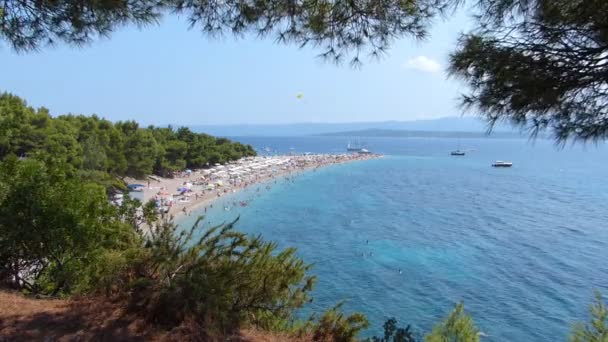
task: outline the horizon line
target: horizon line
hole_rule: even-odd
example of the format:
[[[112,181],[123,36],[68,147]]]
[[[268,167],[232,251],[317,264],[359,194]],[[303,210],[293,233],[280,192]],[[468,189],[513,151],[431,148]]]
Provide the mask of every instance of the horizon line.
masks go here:
[[[388,123],[406,123],[426,121],[434,121],[444,119],[461,119],[465,117],[461,116],[442,116],[442,117],[405,120],[390,120],[368,121],[340,121],[304,122],[304,121],[285,123],[192,123],[186,124],[166,123],[162,125],[167,126],[225,126],[223,127],[232,126],[259,126],[263,125],[268,126],[295,125],[304,125],[327,124],[365,124]],[[472,115],[465,118],[477,119],[481,122],[484,122],[477,117]]]

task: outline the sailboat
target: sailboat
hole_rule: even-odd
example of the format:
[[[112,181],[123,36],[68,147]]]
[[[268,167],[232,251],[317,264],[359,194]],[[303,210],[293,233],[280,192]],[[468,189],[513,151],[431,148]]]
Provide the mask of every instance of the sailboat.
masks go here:
[[[362,148],[360,143],[359,142],[357,138],[357,144],[351,144],[350,140],[347,145],[347,151],[352,152],[361,152],[363,148]]]
[[[450,154],[453,156],[463,156],[467,153],[464,152],[466,151],[460,150],[460,137],[458,140],[458,146],[457,150],[452,151]]]

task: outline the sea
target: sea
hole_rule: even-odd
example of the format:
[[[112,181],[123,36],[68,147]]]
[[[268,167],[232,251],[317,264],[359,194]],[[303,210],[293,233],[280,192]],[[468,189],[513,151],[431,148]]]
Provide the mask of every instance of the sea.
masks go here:
[[[343,300],[345,312],[362,312],[370,319],[370,327],[363,336],[379,334],[386,319],[394,316],[402,326],[409,325],[421,336],[447,315],[461,301],[483,333],[482,341],[565,341],[574,322],[588,319],[588,309],[596,289],[608,297],[608,147],[604,145],[575,145],[557,146],[551,140],[503,139],[462,139],[458,142],[466,157],[451,156],[449,152],[457,148],[457,140],[448,138],[366,138],[368,150],[384,154],[383,158],[327,167],[303,173],[293,178],[258,186],[225,198],[206,213],[205,224],[222,223],[241,217],[235,228],[277,242],[281,248],[294,247],[306,262],[314,264],[312,271],[319,278],[313,293],[314,301],[301,315],[322,311]],[[342,137],[311,137],[232,137],[265,153],[344,153],[347,141]],[[513,168],[493,168],[490,164],[496,160],[512,161]],[[184,228],[190,226],[202,210],[179,221]],[[239,200],[251,200],[247,207],[230,205]]]

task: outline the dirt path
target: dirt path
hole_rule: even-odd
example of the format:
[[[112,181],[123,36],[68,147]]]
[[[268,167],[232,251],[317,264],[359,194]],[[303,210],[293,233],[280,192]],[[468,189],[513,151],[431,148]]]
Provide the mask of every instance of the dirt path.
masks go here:
[[[207,338],[202,334],[189,327],[177,327],[167,331],[148,324],[142,319],[126,313],[124,305],[110,301],[105,298],[81,299],[77,300],[39,299],[27,298],[17,293],[0,290],[0,342],[17,341],[136,341],[214,341]],[[290,337],[252,330],[248,330],[220,341],[245,342],[270,342],[297,341]],[[310,341],[305,338],[298,341]]]
[[[66,300],[31,299],[15,293],[0,291],[0,341],[89,341],[93,340],[102,341],[141,341],[158,340],[164,337],[153,329],[145,328],[142,321],[125,316],[125,311],[120,305],[106,301],[86,299],[76,301]]]

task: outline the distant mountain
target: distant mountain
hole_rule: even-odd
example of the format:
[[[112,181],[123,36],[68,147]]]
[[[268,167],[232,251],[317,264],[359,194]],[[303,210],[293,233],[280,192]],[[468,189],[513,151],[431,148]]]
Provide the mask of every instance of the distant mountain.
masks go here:
[[[333,136],[356,137],[403,137],[407,138],[418,137],[430,137],[453,138],[522,138],[522,135],[516,132],[493,132],[489,135],[484,132],[449,131],[425,131],[403,130],[371,129],[365,130],[349,131],[318,134],[322,136]]]
[[[470,132],[485,133],[487,127],[484,122],[475,117],[445,117],[440,119],[407,121],[362,122],[340,123],[305,123],[283,124],[253,124],[249,125],[245,124],[235,125],[202,125],[190,126],[190,128],[196,132],[203,132],[218,136],[295,136],[318,135],[339,132],[343,132],[369,130],[391,130],[412,131],[445,132]],[[514,130],[508,126],[501,125],[494,128],[493,132],[514,132]]]

